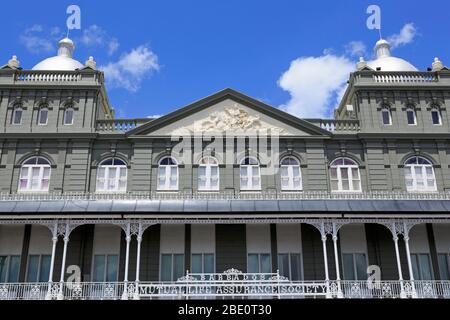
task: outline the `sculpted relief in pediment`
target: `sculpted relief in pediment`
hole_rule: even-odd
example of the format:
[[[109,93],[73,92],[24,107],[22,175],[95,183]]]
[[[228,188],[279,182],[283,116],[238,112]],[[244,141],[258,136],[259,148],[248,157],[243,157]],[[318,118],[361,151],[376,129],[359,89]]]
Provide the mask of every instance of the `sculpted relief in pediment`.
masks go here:
[[[213,112],[206,118],[195,120],[193,124],[182,127],[174,131],[174,134],[185,134],[202,133],[223,132],[246,133],[250,132],[252,133],[260,131],[268,132],[286,135],[288,134],[285,129],[276,127],[261,120],[258,115],[251,115],[245,110],[239,107],[236,103],[234,106],[226,107],[221,110]]]

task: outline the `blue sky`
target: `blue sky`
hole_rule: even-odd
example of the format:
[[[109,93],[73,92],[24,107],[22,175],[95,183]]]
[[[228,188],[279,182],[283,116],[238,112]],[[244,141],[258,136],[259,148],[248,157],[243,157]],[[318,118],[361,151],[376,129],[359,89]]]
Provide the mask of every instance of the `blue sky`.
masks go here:
[[[83,63],[92,54],[98,66],[107,69],[109,97],[118,117],[141,117],[164,114],[227,87],[231,87],[274,106],[298,115],[310,117],[329,115],[344,87],[348,73],[361,54],[370,61],[374,44],[378,39],[378,32],[366,28],[366,8],[371,4],[380,5],[382,12],[382,34],[387,38],[395,34],[407,37],[392,53],[409,61],[423,71],[430,66],[435,55],[450,66],[449,17],[450,4],[445,1],[428,1],[419,4],[411,1],[262,1],[211,0],[169,1],[41,1],[22,1],[0,19],[3,48],[0,59],[6,63],[13,53],[17,55],[24,69],[30,69],[39,61],[54,54],[57,40],[65,33],[67,5],[78,4],[82,11],[82,29],[72,31],[70,36],[76,44],[75,58]]]

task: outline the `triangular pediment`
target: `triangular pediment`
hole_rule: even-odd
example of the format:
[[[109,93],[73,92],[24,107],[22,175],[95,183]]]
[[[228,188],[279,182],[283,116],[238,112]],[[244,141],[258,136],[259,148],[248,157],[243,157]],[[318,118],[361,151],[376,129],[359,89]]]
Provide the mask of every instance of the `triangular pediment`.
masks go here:
[[[238,135],[261,134],[276,134],[282,136],[293,136],[330,135],[330,133],[306,121],[302,120],[280,110],[231,89],[226,89],[148,123],[128,132],[128,135],[171,136],[225,133]]]

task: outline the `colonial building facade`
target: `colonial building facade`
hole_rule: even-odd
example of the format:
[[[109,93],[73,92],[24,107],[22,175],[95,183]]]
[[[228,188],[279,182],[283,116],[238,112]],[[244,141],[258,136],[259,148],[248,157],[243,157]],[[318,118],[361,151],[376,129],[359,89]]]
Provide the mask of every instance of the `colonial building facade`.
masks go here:
[[[103,73],[97,70],[92,57],[84,65],[73,59],[74,42],[67,38],[60,41],[58,55],[43,61],[30,70],[22,70],[15,56],[0,71],[0,299],[158,299],[262,297],[391,298],[450,297],[450,72],[437,58],[428,71],[420,72],[408,62],[390,55],[389,43],[381,39],[376,46],[376,59],[370,62],[360,61],[350,77],[348,87],[333,119],[300,119],[231,89],[225,89],[159,118],[117,119],[108,100]]]

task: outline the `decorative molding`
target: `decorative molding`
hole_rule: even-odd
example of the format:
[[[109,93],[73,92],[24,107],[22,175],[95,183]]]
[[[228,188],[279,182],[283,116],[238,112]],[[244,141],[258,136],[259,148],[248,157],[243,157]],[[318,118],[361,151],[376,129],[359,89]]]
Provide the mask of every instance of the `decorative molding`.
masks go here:
[[[262,121],[258,115],[251,115],[237,104],[231,107],[225,107],[223,110],[214,112],[204,119],[197,120],[191,125],[174,130],[174,135],[178,135],[198,133],[224,132],[225,131],[237,131],[237,133],[254,132],[261,130],[265,130],[282,135],[290,135],[285,129],[281,128],[275,127]]]

